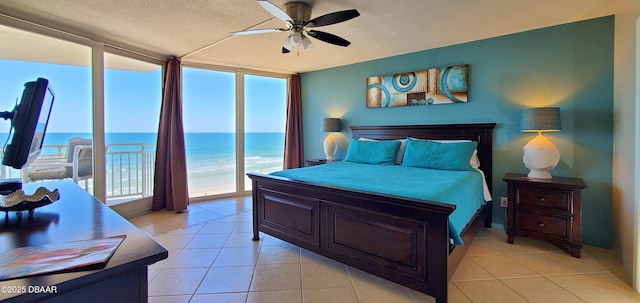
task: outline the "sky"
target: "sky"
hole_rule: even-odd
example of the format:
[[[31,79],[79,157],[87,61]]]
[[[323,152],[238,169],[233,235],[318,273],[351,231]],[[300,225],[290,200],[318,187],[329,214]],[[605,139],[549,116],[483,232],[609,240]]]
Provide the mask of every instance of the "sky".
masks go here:
[[[91,70],[87,67],[0,59],[0,111],[11,111],[22,93],[24,83],[36,80],[39,76],[48,79],[56,94],[47,132],[91,132],[92,115],[91,104]],[[105,74],[105,132],[157,132],[161,100],[161,68],[147,72],[106,69]],[[183,68],[183,118],[185,132],[233,132],[235,127],[235,74],[231,73],[190,68]],[[286,79],[245,75],[245,132],[284,132],[286,109]],[[0,121],[0,133],[7,133],[10,125],[9,121]]]

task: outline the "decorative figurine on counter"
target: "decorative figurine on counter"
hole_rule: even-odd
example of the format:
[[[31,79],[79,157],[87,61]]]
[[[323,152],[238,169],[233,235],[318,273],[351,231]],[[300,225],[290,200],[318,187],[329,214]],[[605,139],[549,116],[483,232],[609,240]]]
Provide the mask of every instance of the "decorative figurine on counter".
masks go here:
[[[50,204],[58,200],[59,198],[59,192],[57,188],[52,191],[40,186],[32,195],[27,195],[21,188],[7,195],[0,195],[0,211],[5,211],[7,217],[9,211],[16,211],[18,216],[20,217],[22,211],[29,210],[29,216],[33,216],[35,208]]]

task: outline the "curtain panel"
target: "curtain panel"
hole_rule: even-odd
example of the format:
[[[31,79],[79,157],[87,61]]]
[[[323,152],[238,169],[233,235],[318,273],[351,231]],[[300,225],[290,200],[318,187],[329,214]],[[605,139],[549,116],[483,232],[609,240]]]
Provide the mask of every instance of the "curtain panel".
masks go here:
[[[152,206],[152,210],[165,209],[171,211],[182,212],[187,210],[189,202],[185,145],[182,114],[182,99],[181,88],[182,76],[180,60],[174,57],[165,63],[162,100],[157,142],[154,181],[154,192]]]
[[[287,169],[303,167],[304,163],[303,137],[302,120],[302,110],[301,87],[300,75],[292,75],[290,82],[288,95],[285,138],[284,169]]]

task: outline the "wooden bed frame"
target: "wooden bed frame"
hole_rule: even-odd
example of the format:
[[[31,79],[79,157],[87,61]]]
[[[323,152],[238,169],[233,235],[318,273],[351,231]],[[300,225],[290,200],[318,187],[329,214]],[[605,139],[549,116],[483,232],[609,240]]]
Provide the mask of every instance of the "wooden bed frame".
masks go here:
[[[472,221],[462,230],[464,245],[454,247],[449,244],[448,217],[455,209],[454,205],[432,201],[414,199],[346,189],[332,186],[325,186],[263,174],[249,173],[253,188],[253,240],[258,240],[260,231],[319,254],[432,296],[440,303],[447,302],[448,281],[481,226],[490,227],[492,203],[488,202],[477,212]],[[495,123],[475,124],[351,127],[353,138],[392,139],[403,139],[407,137],[441,140],[473,140],[478,142],[478,156],[490,190],[492,177],[492,136]]]

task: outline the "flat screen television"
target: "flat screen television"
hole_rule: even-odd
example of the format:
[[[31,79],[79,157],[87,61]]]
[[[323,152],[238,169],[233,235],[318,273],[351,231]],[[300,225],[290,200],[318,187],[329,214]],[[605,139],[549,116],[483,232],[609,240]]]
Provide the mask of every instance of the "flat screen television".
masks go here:
[[[16,104],[12,111],[8,112],[0,112],[0,117],[11,120],[10,136],[4,146],[3,151],[2,164],[17,169],[21,169],[35,160],[41,151],[55,95],[53,90],[48,80],[43,78],[39,78],[35,81],[25,83],[20,102]]]

